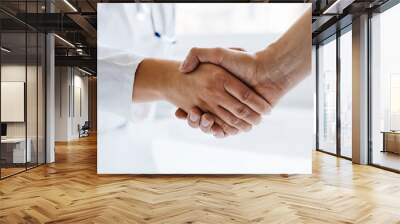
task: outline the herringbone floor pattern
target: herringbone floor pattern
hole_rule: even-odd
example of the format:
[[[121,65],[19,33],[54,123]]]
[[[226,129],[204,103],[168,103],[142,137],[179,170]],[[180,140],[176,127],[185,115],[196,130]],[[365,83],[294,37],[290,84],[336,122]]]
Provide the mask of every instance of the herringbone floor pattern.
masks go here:
[[[96,139],[92,137],[66,144],[57,144],[56,153],[57,163],[40,167],[7,179],[0,181],[0,223],[159,223],[210,223],[214,224],[227,223],[394,223],[400,223],[400,175],[367,166],[352,165],[349,161],[316,152],[314,154],[314,175],[272,175],[180,176],[141,176],[129,175],[97,176],[96,171]]]

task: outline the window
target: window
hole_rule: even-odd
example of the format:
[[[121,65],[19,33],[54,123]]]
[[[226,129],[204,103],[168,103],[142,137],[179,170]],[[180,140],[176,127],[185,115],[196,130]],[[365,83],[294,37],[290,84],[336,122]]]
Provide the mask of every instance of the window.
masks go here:
[[[0,178],[4,178],[11,175],[18,173],[45,163],[45,56],[45,35],[1,12],[0,17],[6,18],[10,23],[0,23],[0,44],[1,48],[0,67],[0,86],[1,92],[0,103],[2,137],[0,147]],[[10,2],[1,2],[0,6],[8,7],[17,10],[18,13],[40,13],[43,9],[44,1],[24,2]]]
[[[372,44],[371,55],[372,60],[371,87],[371,109],[370,114],[372,123],[371,125],[372,151],[370,155],[373,164],[397,170],[400,170],[400,104],[400,64],[398,60],[400,49],[400,34],[398,31],[398,23],[400,20],[400,5],[397,5],[379,14],[375,14],[371,19]]]
[[[318,88],[319,94],[318,101],[318,113],[319,117],[318,128],[318,146],[319,150],[320,150],[332,153],[336,153],[336,39],[332,37],[332,40],[326,43],[319,46],[318,51]]]
[[[340,118],[341,126],[340,124],[341,145],[340,149],[341,155],[350,158],[352,157],[352,37],[351,26],[349,31],[341,35],[340,40]]]

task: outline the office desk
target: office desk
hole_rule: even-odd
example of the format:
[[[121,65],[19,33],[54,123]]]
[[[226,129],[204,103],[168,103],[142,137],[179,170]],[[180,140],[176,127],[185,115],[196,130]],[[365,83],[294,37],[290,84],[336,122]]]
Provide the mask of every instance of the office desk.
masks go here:
[[[390,152],[400,154],[400,132],[398,131],[384,131],[383,134],[383,152]]]
[[[31,145],[32,143],[30,138],[27,138],[27,142],[26,153],[25,150],[25,138],[8,138],[4,139],[1,139],[1,153],[2,159],[5,159],[6,163],[20,163],[31,162]]]

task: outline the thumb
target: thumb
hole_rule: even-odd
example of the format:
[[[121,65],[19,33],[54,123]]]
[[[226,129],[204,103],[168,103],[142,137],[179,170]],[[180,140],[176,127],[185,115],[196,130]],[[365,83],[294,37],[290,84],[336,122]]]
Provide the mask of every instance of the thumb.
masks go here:
[[[187,73],[191,72],[196,69],[200,62],[198,59],[197,54],[199,53],[193,53],[191,50],[188,55],[187,55],[185,59],[181,64],[179,68],[180,72]]]
[[[180,71],[184,73],[188,73],[196,69],[199,64],[202,63],[211,63],[216,65],[220,65],[222,61],[225,50],[222,48],[192,48],[189,53],[186,57],[184,61],[181,65],[179,69]]]

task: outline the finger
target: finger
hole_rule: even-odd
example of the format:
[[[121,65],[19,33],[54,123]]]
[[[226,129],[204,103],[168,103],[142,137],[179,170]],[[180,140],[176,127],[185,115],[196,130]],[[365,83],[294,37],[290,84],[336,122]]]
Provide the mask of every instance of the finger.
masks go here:
[[[188,115],[183,109],[179,108],[178,108],[175,113],[175,116],[179,119],[186,119]]]
[[[213,115],[209,113],[205,113],[201,116],[200,121],[200,129],[205,133],[209,133],[211,132],[211,128],[213,125],[215,120]]]
[[[230,47],[232,48],[228,48],[230,49],[244,52],[248,52],[243,48],[237,47]]]
[[[225,81],[224,86],[225,90],[229,93],[234,97],[244,104],[249,106],[252,110],[260,114],[264,114],[269,113],[272,107],[270,103],[260,96],[247,86],[240,81],[236,79],[229,79]]]
[[[201,63],[207,62],[212,63],[218,65],[223,61],[223,57],[225,50],[222,48],[192,48],[179,68],[181,72],[187,73],[192,71]]]
[[[193,107],[190,111],[188,115],[187,121],[190,127],[195,128],[199,128],[200,118],[203,113],[198,107]]]
[[[238,100],[232,96],[228,94],[225,95],[220,101],[219,105],[224,108],[228,111],[230,112],[236,117],[250,124],[255,125],[260,123],[261,119],[261,115],[252,110],[252,109]]]
[[[218,117],[216,116],[215,115],[215,120],[214,124],[212,128],[213,130],[217,130],[217,132],[220,128],[223,132],[225,137],[229,135],[235,135],[239,133],[239,130],[236,128],[232,126],[231,126]],[[215,137],[215,132],[214,135]]]
[[[225,134],[223,130],[218,124],[214,123],[212,127],[211,126],[211,131],[214,137],[215,136],[217,138],[223,138],[228,136],[228,134]]]
[[[238,129],[243,131],[247,131],[251,130],[252,126],[252,125],[237,117],[230,112],[224,108],[218,105],[216,108],[215,114],[219,117],[226,123]]]

